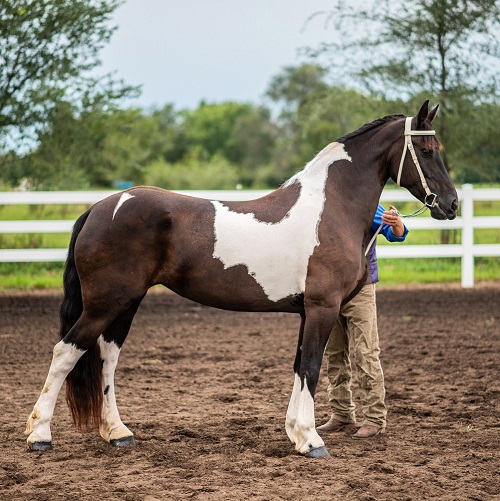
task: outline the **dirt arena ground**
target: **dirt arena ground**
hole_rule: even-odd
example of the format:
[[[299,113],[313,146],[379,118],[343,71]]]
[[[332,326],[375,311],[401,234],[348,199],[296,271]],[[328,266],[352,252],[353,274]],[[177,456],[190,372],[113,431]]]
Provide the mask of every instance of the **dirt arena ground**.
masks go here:
[[[235,313],[206,308],[166,292],[149,293],[136,317],[117,370],[117,395],[123,421],[135,432],[136,447],[113,448],[100,439],[97,433],[82,433],[71,426],[63,394],[59,399],[52,426],[54,450],[43,453],[26,451],[24,425],[42,387],[57,337],[59,293],[0,293],[0,500],[141,500],[146,501],[178,499],[215,500],[427,500],[500,500],[500,283],[468,290],[455,286],[388,289],[378,288],[379,325],[388,397],[389,421],[386,435],[367,441],[357,441],[342,433],[323,436],[332,458],[313,460],[296,455],[284,432],[284,420],[293,381],[292,369],[299,319],[295,315]],[[328,418],[324,369],[316,397],[316,418],[318,425]]]

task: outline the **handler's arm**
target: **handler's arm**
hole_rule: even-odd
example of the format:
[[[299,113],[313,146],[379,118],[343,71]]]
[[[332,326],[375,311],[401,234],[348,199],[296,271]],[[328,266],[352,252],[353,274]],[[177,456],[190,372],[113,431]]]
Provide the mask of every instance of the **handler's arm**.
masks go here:
[[[396,213],[391,211],[397,209],[391,205],[389,211],[385,211],[382,216],[382,223],[391,227],[392,234],[397,237],[403,237],[405,233],[405,227],[400,217]]]

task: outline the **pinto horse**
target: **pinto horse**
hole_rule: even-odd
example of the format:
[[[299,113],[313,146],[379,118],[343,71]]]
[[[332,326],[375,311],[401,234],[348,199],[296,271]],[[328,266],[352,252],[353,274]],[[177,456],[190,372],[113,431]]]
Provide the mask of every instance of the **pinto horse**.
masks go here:
[[[456,191],[444,167],[431,126],[438,107],[429,112],[427,100],[416,116],[391,115],[374,121],[326,146],[304,169],[265,197],[247,202],[220,202],[185,196],[153,187],[136,187],[110,196],[91,207],[75,222],[64,274],[64,297],[61,307],[61,341],[55,345],[47,380],[28,420],[26,430],[28,446],[35,450],[51,449],[50,423],[58,394],[66,378],[67,399],[75,424],[81,427],[95,426],[106,441],[115,447],[134,444],[133,434],[121,421],[115,399],[114,374],[120,351],[139,305],[150,287],[160,283],[182,296],[212,307],[241,311],[289,312],[299,314],[301,321],[294,367],[295,379],[286,417],[285,431],[298,452],[309,457],[323,457],[329,454],[315,428],[314,399],[324,348],[343,304],[353,297],[365,282],[367,271],[365,251],[370,239],[370,230],[382,189],[389,177],[408,189],[414,196],[428,206],[435,219],[454,219],[458,208]]]

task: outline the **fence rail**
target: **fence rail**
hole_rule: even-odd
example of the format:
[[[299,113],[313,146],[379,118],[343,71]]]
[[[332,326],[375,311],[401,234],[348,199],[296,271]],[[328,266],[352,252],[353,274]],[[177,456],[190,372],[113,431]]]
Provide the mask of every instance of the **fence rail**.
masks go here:
[[[500,216],[482,217],[474,217],[474,201],[500,201],[500,189],[474,189],[472,185],[463,185],[461,189],[457,190],[461,201],[461,216],[452,221],[439,221],[428,218],[406,219],[405,223],[409,229],[423,230],[459,229],[462,233],[462,244],[438,245],[409,245],[379,246],[376,252],[380,258],[407,258],[456,257],[461,258],[462,270],[462,287],[469,288],[474,286],[474,257],[500,256],[500,244],[474,244],[474,229],[493,228],[500,228]],[[81,191],[79,192],[0,192],[0,205],[27,205],[82,204],[91,205],[117,191]],[[37,221],[0,221],[0,234],[41,233],[71,233],[74,220],[39,220]],[[0,249],[0,262],[34,262],[65,261],[68,249]],[[258,198],[267,194],[270,190],[260,190],[208,191],[194,190],[192,191],[176,191],[184,194],[213,200],[236,200],[240,201]],[[401,190],[387,190],[382,193],[381,203],[411,202],[416,200],[409,192]]]

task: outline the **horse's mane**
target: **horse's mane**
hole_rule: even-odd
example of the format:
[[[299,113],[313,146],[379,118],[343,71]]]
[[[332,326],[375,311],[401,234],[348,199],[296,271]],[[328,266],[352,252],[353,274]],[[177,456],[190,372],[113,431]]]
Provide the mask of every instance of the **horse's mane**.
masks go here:
[[[405,115],[399,114],[393,114],[377,119],[370,123],[365,124],[355,131],[347,134],[341,137],[326,147],[310,162],[306,165],[304,169],[298,172],[282,184],[281,187],[288,187],[310,171],[311,167],[317,159],[321,158],[322,155],[329,154],[335,146],[338,143],[343,143],[350,139],[354,138],[361,135],[366,132],[374,129],[385,124],[405,117]]]
[[[398,119],[405,118],[405,115],[399,114],[391,114],[375,120],[362,126],[355,131],[349,133],[337,139],[336,142],[343,143],[350,139],[354,138],[378,127],[389,122],[393,121]]]

